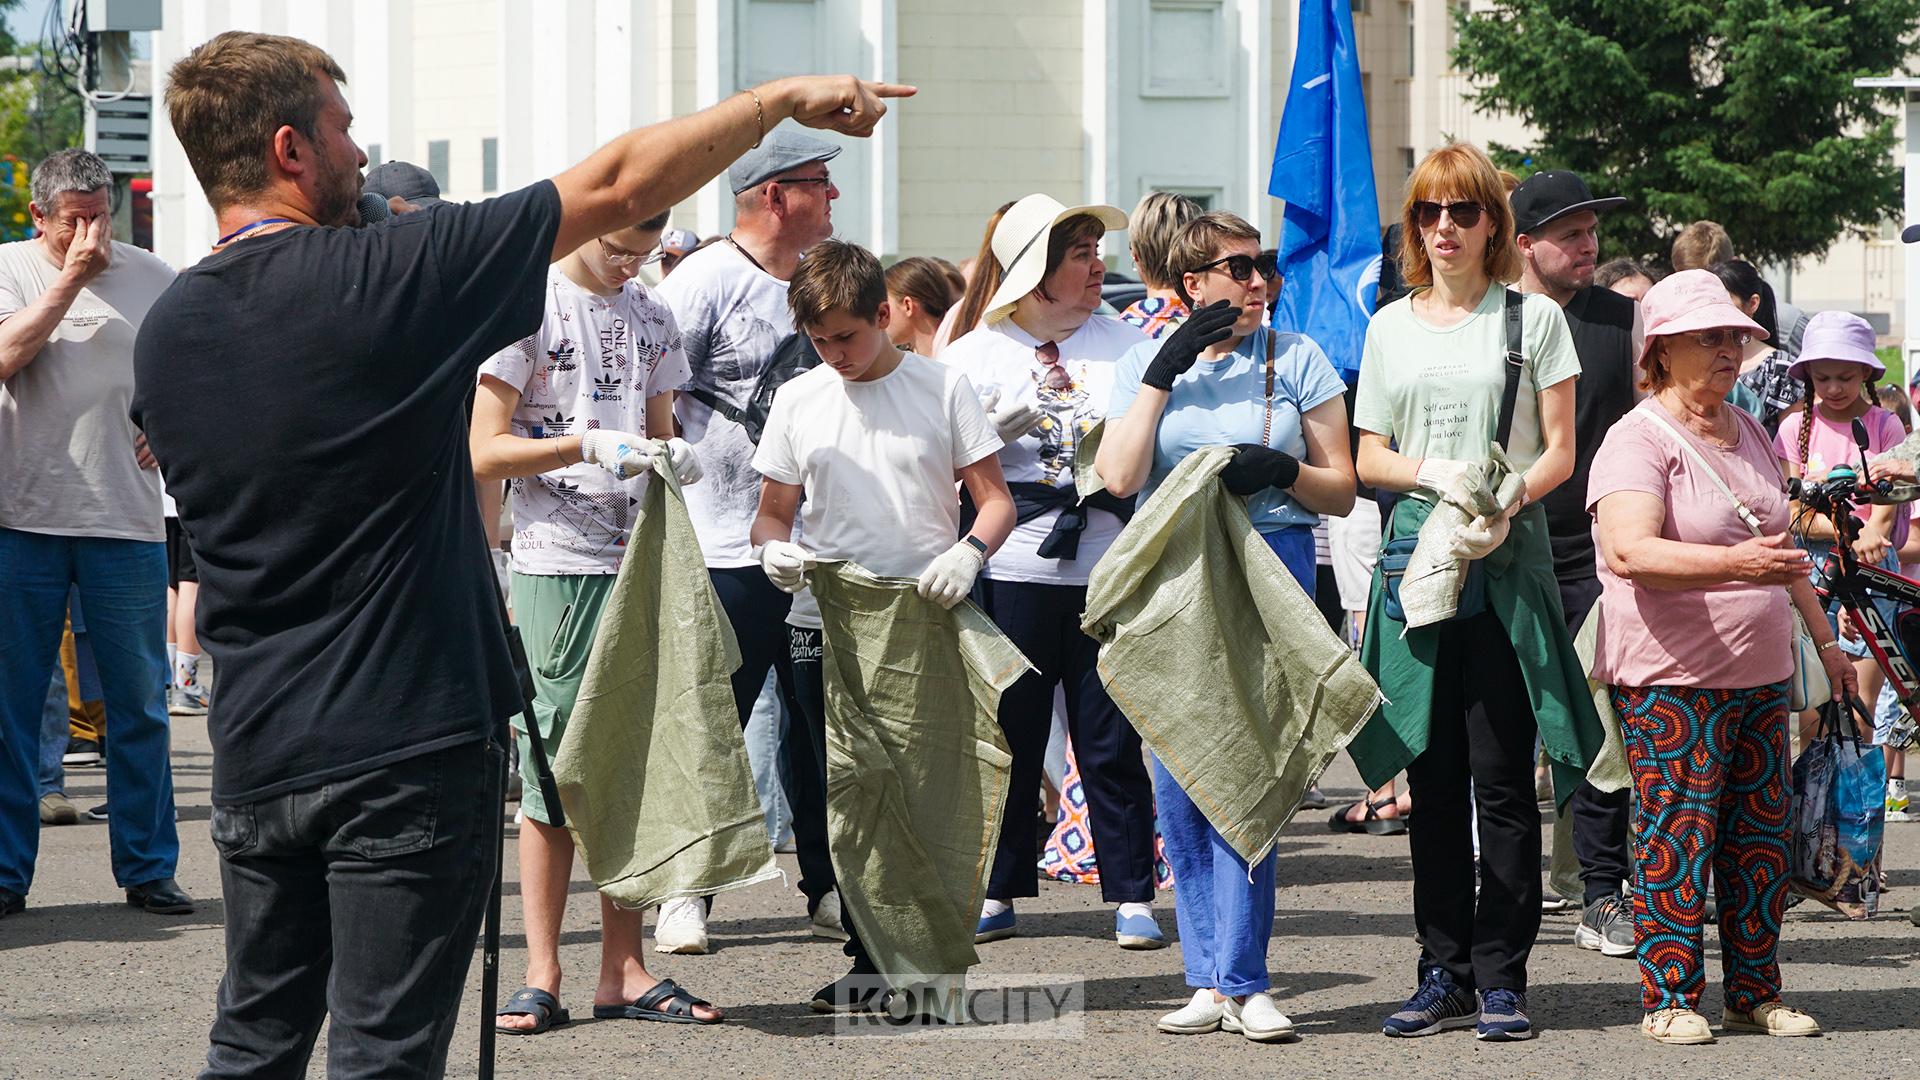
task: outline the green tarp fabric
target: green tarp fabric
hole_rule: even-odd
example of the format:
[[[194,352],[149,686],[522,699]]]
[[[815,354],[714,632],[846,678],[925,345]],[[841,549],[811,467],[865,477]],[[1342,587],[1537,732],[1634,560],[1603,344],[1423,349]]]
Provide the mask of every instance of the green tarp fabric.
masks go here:
[[[1376,707],[1380,690],[1252,525],[1241,501],[1215,480],[1234,453],[1229,446],[1197,451],[1182,462],[1139,510],[1092,573],[1082,629],[1101,642],[1099,669],[1107,690],[1147,744],[1223,837],[1250,863],[1264,857],[1314,781]]]
[[[851,562],[821,562],[807,576],[822,622],[829,846],[844,908],[882,975],[896,990],[930,985],[930,1011],[947,1019],[967,970],[979,960],[972,940],[1008,794],[1011,757],[996,718],[1001,693],[1031,667],[1024,655],[970,602],[946,610],[918,596],[914,580],[878,577]]]
[[[740,660],[737,644],[715,594],[676,480],[659,452],[615,585],[598,629],[574,711],[552,766],[568,827],[598,890],[625,908],[647,907],[670,898],[707,895],[779,877],[751,774],[729,679]]]

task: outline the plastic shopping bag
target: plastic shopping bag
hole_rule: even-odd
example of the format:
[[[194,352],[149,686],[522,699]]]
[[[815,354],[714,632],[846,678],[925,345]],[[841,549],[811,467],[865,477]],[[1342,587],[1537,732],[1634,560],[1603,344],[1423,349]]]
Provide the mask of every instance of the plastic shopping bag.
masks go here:
[[[1885,767],[1881,748],[1864,743],[1846,707],[1831,702],[1822,707],[1818,732],[1792,766],[1792,889],[1856,920],[1870,917],[1877,911],[1884,816]],[[1857,701],[1852,708],[1865,711]]]

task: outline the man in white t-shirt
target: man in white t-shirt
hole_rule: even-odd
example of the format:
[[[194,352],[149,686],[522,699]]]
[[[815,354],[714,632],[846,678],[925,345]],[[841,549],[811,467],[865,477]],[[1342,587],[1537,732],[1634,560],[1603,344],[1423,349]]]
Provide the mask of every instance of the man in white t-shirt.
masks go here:
[[[134,380],[134,340],[149,310],[174,279],[174,271],[147,251],[111,240],[112,175],[98,156],[71,148],[51,155],[33,169],[31,210],[36,238],[0,246],[0,831],[0,918],[22,909],[33,877],[40,824],[37,803],[42,718],[71,586],[76,586],[94,644],[112,737],[107,784],[113,872],[129,903],[155,914],[191,914],[194,902],[174,882],[178,851],[165,696],[165,550],[160,488],[155,463],[129,416]]]
[[[698,448],[709,475],[700,487],[687,492],[686,503],[717,593],[734,632],[743,660],[731,679],[740,721],[745,728],[771,669],[784,697],[791,695],[785,620],[790,599],[767,583],[753,560],[749,535],[760,496],[760,476],[753,468],[754,441],[739,420],[777,349],[795,330],[788,307],[788,285],[805,250],[832,235],[831,202],[839,196],[827,169],[840,147],[791,129],[777,128],[729,168],[726,179],[735,200],[735,228],[722,240],[687,255],[656,291],[678,319],[692,377],[675,410],[686,438]],[[841,937],[838,902],[825,845],[824,793],[806,783],[805,748],[788,739],[783,746],[790,778],[796,852],[815,934]],[[676,900],[664,903],[655,939],[664,947],[694,951],[706,937],[704,901]]]
[[[534,669],[536,736],[519,730],[525,824],[518,842],[529,959],[524,988],[510,997],[496,1021],[502,1031],[534,1034],[569,1018],[560,1001],[559,934],[575,852],[569,832],[554,824],[536,776],[531,737],[538,737],[550,758],[561,744],[602,613],[614,585],[658,439],[667,439],[668,460],[683,484],[697,481],[702,469],[690,445],[673,436],[673,393],[690,375],[673,314],[633,278],[655,248],[668,214],[653,219],[590,241],[549,267],[541,331],[494,356],[480,368],[470,442],[475,473],[482,482],[508,481],[513,519],[512,605]],[[601,898],[602,961],[593,1001],[597,1016],[684,1016],[715,1023],[721,1015],[672,983],[655,979],[644,966],[642,913]]]
[[[894,347],[886,334],[890,314],[882,269],[874,255],[855,245],[829,240],[815,247],[795,277],[790,297],[796,323],[808,334],[823,362],[780,388],[752,464],[764,478],[750,540],[767,579],[794,598],[788,622],[797,712],[790,730],[809,746],[811,778],[825,791],[825,718],[819,611],[803,581],[809,559],[848,559],[879,575],[918,578],[920,594],[950,608],[966,597],[989,555],[1006,541],[1016,514],[996,456],[1003,443],[964,374],[954,368]],[[854,960],[851,974],[817,992],[811,1005],[818,1011],[865,1009],[873,1006],[879,989],[875,966],[851,923],[845,952]],[[961,540],[956,480],[964,485],[979,509],[972,528]],[[797,515],[805,548],[792,540]]]

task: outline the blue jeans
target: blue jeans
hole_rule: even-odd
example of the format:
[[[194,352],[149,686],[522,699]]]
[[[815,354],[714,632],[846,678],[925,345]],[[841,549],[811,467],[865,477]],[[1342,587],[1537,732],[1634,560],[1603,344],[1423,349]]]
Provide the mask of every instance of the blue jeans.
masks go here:
[[[68,745],[70,729],[69,704],[65,677],[62,668],[56,663],[52,668],[51,679],[41,720],[39,761],[38,768],[39,794],[64,793],[64,777],[63,758]]]
[[[179,854],[169,756],[169,726],[162,689],[165,664],[165,562],[163,543],[46,535],[0,528],[0,653],[7,661],[0,664],[0,887],[25,895],[30,888],[39,841],[38,798],[42,732],[50,671],[55,666],[70,586],[77,586],[88,615],[88,629],[99,668],[111,742],[108,788],[111,858],[115,879],[123,888],[173,876]]]
[[[1265,960],[1273,926],[1277,859],[1271,853],[1254,868],[1242,860],[1155,757],[1152,770],[1160,830],[1174,877],[1176,921],[1181,942],[1187,985],[1234,997],[1262,992],[1272,985]],[[1262,536],[1310,598],[1314,593],[1316,567],[1311,527],[1294,525]]]

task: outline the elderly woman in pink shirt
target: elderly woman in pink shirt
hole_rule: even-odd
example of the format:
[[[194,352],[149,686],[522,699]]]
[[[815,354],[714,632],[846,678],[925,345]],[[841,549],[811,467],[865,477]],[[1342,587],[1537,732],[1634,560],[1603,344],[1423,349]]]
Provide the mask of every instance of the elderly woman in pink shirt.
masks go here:
[[[1730,301],[1724,286],[1710,272],[1694,270],[1674,274],[1651,288],[1641,304],[1646,339],[1639,361],[1646,399],[1609,431],[1593,468],[1587,497],[1601,554],[1595,678],[1608,684],[1621,718],[1637,794],[1635,910],[1646,1036],[1665,1043],[1711,1043],[1713,1029],[1696,1010],[1704,984],[1703,919],[1709,867],[1718,889],[1727,1027],[1779,1036],[1818,1034],[1814,1019],[1781,1003],[1777,949],[1789,867],[1788,679],[1792,672],[1790,603],[1811,628],[1835,692],[1857,693],[1854,671],[1840,652],[1808,579],[1808,556],[1789,541],[1784,479],[1767,434],[1755,419],[1725,403],[1748,340],[1766,332]]]

